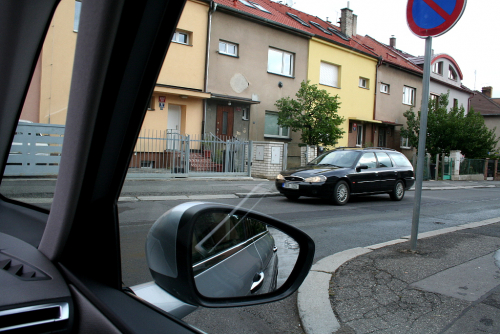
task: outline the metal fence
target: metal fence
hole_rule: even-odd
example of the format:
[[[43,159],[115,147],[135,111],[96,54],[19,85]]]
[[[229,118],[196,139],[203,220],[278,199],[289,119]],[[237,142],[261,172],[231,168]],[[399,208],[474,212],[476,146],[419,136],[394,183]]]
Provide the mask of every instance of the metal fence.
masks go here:
[[[460,167],[459,171],[460,175],[469,175],[480,174],[484,174],[485,166],[485,160],[483,159],[464,159],[466,158],[462,159],[460,163]]]
[[[5,169],[4,176],[54,176],[58,175],[60,161],[65,128],[63,125],[58,125],[31,123],[20,123],[17,127]]]
[[[234,138],[221,138],[209,133],[204,135],[189,135],[185,136],[170,130],[163,131],[143,130],[137,140],[132,159],[129,166],[129,177],[146,176],[151,173],[162,174],[166,177],[211,176],[251,176],[251,142],[238,140]]]

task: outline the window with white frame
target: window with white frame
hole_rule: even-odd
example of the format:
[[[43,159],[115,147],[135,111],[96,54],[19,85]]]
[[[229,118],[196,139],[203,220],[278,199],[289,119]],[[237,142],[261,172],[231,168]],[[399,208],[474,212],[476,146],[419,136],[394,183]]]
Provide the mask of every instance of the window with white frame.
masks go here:
[[[75,3],[74,23],[74,27],[73,31],[76,32],[78,32],[80,17],[81,10],[81,6],[82,4],[80,0],[76,0]]]
[[[457,74],[453,67],[450,64],[449,69],[449,71],[448,78],[455,81],[457,80]]]
[[[433,73],[435,73],[441,75],[443,74],[443,62],[435,62],[433,65]]]
[[[414,106],[415,104],[415,99],[416,89],[408,86],[404,86],[403,95],[403,104]]]
[[[224,41],[220,40],[222,41],[219,41],[219,53],[232,56],[238,56],[238,45],[236,44]]]
[[[405,149],[409,149],[412,147],[409,144],[409,139],[405,137],[401,137],[400,140],[400,147]]]
[[[265,116],[265,130],[264,132],[265,136],[290,138],[289,137],[289,129],[286,127],[282,127],[278,125],[278,114],[279,113],[275,112],[266,111]]]
[[[359,80],[359,87],[362,88],[368,89],[369,88],[368,84],[369,86],[369,79],[365,79],[367,78],[360,77]]]
[[[321,62],[320,65],[320,84],[339,88],[339,66],[331,64],[325,62]]]
[[[268,72],[288,76],[293,76],[294,54],[273,48],[269,48],[268,55]]]
[[[177,43],[189,45],[190,34],[186,32],[178,31],[176,31],[173,36],[172,41]]]
[[[390,92],[390,86],[389,84],[381,83],[380,86],[380,92],[382,93],[389,94]]]

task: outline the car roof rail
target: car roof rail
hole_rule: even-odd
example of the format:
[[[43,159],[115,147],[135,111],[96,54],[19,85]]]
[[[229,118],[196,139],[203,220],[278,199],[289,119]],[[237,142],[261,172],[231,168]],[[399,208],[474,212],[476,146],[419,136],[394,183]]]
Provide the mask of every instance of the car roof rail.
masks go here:
[[[381,147],[367,147],[363,149],[367,150],[371,149],[378,150],[383,150],[398,151],[396,150],[391,148]]]

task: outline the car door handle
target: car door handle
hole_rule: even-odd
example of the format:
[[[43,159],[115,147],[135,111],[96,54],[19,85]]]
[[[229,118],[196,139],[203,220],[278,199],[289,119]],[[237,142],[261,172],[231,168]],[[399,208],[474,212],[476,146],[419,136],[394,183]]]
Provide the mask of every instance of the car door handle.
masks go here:
[[[264,278],[264,274],[262,271],[254,276],[254,281],[251,286],[250,291],[251,293],[255,293],[261,286],[263,282]]]

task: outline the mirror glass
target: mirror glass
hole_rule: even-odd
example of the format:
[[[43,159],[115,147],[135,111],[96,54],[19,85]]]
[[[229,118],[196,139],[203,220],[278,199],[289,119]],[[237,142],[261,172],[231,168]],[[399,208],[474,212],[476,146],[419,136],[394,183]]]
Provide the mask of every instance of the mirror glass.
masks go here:
[[[294,239],[277,229],[258,220],[245,215],[231,214],[223,212],[212,212],[199,215],[194,225],[192,249],[193,272],[197,289],[204,297],[218,298],[238,297],[272,292],[281,286],[288,278],[296,263],[299,252],[299,245]]]

